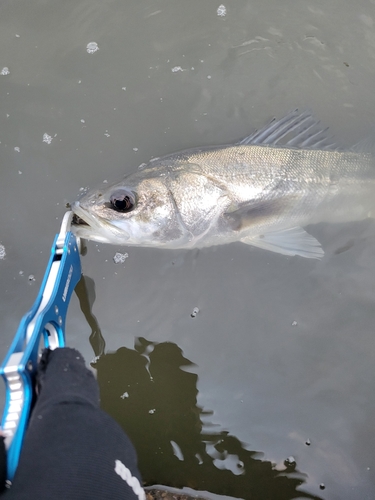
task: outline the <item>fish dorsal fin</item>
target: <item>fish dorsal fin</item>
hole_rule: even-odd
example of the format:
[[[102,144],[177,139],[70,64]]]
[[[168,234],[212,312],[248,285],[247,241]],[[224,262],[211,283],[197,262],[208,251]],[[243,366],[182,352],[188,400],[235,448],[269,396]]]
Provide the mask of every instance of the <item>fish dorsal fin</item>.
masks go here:
[[[305,258],[309,258],[320,259],[324,256],[324,252],[321,247],[319,241],[300,227],[294,227],[284,230],[269,232],[259,236],[242,238],[241,242],[284,255],[293,256],[298,255]]]
[[[274,118],[265,126],[238,142],[239,145],[266,145],[315,149],[324,149],[332,151],[339,149],[332,137],[327,136],[328,127],[323,129],[318,120],[317,122],[308,110],[301,112],[297,109],[288,114],[284,117],[278,120]]]
[[[373,135],[369,135],[357,143],[353,146],[352,145],[351,151],[362,154],[368,154],[375,155],[375,144],[374,137]]]

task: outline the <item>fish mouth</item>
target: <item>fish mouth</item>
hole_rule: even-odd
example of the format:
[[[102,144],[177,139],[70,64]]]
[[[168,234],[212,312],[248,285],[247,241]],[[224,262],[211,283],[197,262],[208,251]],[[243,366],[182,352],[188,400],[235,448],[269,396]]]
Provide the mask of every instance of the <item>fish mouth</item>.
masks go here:
[[[75,226],[82,225],[89,226],[89,225],[85,220],[80,217],[75,213],[73,215],[72,221],[72,225]]]
[[[78,201],[71,205],[71,210],[73,211],[72,230],[78,237],[90,240],[92,240],[104,243],[114,243],[125,242],[130,237],[125,231],[120,229],[103,218],[83,208]]]

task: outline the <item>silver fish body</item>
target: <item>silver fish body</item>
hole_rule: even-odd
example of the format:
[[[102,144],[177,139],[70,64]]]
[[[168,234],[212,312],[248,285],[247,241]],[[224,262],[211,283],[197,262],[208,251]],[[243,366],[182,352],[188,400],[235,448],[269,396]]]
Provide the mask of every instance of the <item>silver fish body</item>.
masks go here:
[[[125,177],[121,182],[100,190],[93,191],[72,206],[79,223],[73,228],[78,236],[107,243],[168,248],[198,248],[238,241],[287,255],[299,255],[312,258],[322,258],[323,252],[318,241],[303,230],[303,226],[320,222],[344,222],[373,217],[375,213],[375,158],[373,154],[356,151],[338,151],[326,144],[324,131],[316,130],[318,125],[309,114],[294,112],[274,122],[235,145],[191,149],[153,160],[142,169]],[[284,146],[279,144],[287,133],[292,136]]]

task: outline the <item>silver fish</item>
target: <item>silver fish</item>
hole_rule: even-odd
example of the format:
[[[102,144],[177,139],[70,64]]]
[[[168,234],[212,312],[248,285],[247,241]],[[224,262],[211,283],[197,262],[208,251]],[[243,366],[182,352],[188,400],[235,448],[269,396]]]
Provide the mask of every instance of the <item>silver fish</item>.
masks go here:
[[[198,248],[230,243],[238,241],[285,255],[298,255],[303,257],[321,259],[324,253],[318,241],[304,230],[303,226],[324,222],[344,222],[364,219],[375,215],[375,155],[371,152],[365,153],[360,146],[347,151],[341,151],[332,144],[315,119],[309,113],[296,110],[279,120],[273,121],[236,144],[192,149],[176,153],[152,160],[140,170],[127,176],[119,183],[89,193],[71,206],[76,218],[73,228],[77,236],[105,243],[166,248]]]

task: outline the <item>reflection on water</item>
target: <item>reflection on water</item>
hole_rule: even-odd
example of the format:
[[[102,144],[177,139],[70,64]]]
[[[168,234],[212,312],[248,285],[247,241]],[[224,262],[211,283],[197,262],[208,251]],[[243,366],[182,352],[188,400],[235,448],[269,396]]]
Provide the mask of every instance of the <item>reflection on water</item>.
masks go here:
[[[217,429],[207,419],[213,415],[197,405],[197,386],[198,376],[193,372],[194,364],[183,356],[181,349],[173,342],[154,343],[138,337],[134,350],[123,347],[114,352],[102,355],[93,366],[97,369],[102,408],[114,417],[129,435],[137,449],[140,468],[146,484],[163,484],[175,487],[187,486],[195,489],[249,499],[269,499],[318,498],[299,491],[307,476],[298,471],[296,463],[288,465],[282,470],[276,470],[270,461],[262,461],[260,453],[250,450],[247,445],[226,431]]]
[[[213,412],[205,410],[197,404],[198,391],[197,386],[198,376],[194,371],[195,364],[183,356],[182,350],[173,342],[152,342],[141,337],[136,339],[134,349],[122,347],[113,353],[105,353],[105,343],[97,319],[92,313],[92,307],[95,300],[95,281],[84,275],[75,290],[82,310],[92,330],[90,341],[97,360],[92,365],[97,371],[97,377],[100,389],[102,408],[114,417],[128,434],[136,447],[142,476],[147,485],[162,484],[179,488],[186,486],[198,490],[248,499],[268,499],[287,500],[296,498],[319,499],[300,490],[308,476],[297,470],[297,462],[288,460],[282,470],[270,462],[261,459],[262,453],[251,451],[247,445],[225,430],[219,430],[212,420]]]

